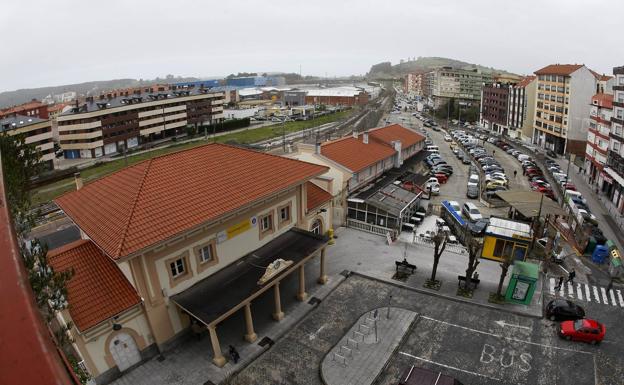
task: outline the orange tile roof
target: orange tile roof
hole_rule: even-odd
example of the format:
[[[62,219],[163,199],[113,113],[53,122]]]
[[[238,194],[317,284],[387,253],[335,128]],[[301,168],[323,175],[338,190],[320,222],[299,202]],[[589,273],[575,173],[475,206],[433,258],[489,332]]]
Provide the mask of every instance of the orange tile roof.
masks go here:
[[[583,64],[552,64],[534,72],[537,75],[541,75],[545,74],[552,75],[569,75],[584,66]]]
[[[307,200],[307,210],[309,211],[332,199],[332,195],[328,192],[315,184],[311,182],[306,182]]]
[[[84,331],[108,319],[141,302],[140,298],[136,291],[120,270],[116,263],[106,256],[102,252],[94,243],[88,240],[80,240],[49,252],[48,256],[51,266],[58,272],[73,269],[74,274],[67,284],[69,309],[73,321],[80,331]]]
[[[535,80],[536,76],[525,76],[521,81],[517,83],[515,87],[518,88],[523,88],[528,86],[531,82]]]
[[[424,136],[410,129],[397,124],[393,124],[385,127],[377,128],[370,130],[370,137],[389,145],[391,145],[392,141],[400,140],[403,149],[425,140]]]
[[[602,94],[597,94],[593,96],[592,97],[592,104],[595,100],[596,101],[600,107],[610,109],[614,108],[612,104],[613,100],[613,96],[614,95],[610,94],[600,93]]]
[[[614,77],[612,76],[611,76],[603,74],[604,75],[598,75],[598,80],[603,81],[608,81]]]
[[[138,163],[84,186],[81,190],[68,193],[55,200],[64,212],[111,258],[118,259],[175,236],[200,225],[217,219],[225,214],[282,190],[304,182],[327,171],[327,167],[221,144],[209,144],[191,149],[168,154]]]
[[[372,129],[369,133],[369,144],[363,143],[363,134],[359,134],[358,139],[351,136],[322,144],[321,151],[322,155],[340,164],[354,172],[358,172],[374,164],[395,154],[391,142],[395,140],[400,140],[402,144],[402,148],[406,148],[426,138],[410,129],[397,124],[394,124],[389,126]]]

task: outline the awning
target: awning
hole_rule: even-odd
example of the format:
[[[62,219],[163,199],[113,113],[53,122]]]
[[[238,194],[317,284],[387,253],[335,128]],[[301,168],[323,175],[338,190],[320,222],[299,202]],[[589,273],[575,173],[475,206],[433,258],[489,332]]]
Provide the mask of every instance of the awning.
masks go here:
[[[266,287],[271,285],[275,280],[287,274],[301,261],[322,248],[330,240],[325,236],[319,236],[304,230],[294,228],[235,262],[180,293],[169,298],[184,310],[207,325],[216,320],[224,314]],[[265,267],[278,258],[294,261],[291,266],[263,285],[258,285],[258,281],[265,272]]]
[[[544,216],[548,214],[564,216],[568,214],[562,209],[558,204],[542,194],[534,191],[498,191],[497,195],[503,200],[526,217],[529,218],[535,217],[539,215]],[[540,211],[540,200],[542,206]]]
[[[622,186],[624,186],[624,178],[621,176],[614,170],[610,168],[606,168],[602,171],[605,172],[615,180]]]

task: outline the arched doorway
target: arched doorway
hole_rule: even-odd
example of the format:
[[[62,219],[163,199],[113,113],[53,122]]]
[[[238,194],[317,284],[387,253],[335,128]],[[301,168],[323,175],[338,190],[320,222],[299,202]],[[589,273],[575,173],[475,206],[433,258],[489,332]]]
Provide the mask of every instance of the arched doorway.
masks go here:
[[[315,219],[310,228],[310,231],[315,234],[320,235],[323,233],[323,228],[322,221],[319,219]]]
[[[128,333],[118,333],[111,341],[109,347],[112,356],[120,372],[123,371],[140,362],[141,360],[141,355],[134,339]]]

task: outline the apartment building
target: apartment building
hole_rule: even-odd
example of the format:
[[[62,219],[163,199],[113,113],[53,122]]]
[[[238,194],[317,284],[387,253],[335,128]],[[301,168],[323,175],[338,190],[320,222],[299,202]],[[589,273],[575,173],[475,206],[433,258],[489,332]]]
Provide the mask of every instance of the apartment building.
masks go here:
[[[491,131],[499,134],[508,135],[510,107],[510,95],[512,86],[508,84],[496,83],[483,85],[482,91],[480,111],[480,122],[482,126]]]
[[[423,96],[426,79],[425,72],[415,72],[411,73],[408,73],[405,78],[404,83],[404,92],[407,94],[419,96]]]
[[[89,371],[99,383],[106,383],[134,365],[168,349],[191,332],[207,331],[211,343],[214,365],[223,366],[226,362],[217,330],[225,324],[230,329],[241,322],[232,315],[242,315],[244,320],[240,333],[250,344],[256,340],[253,318],[253,304],[261,300],[273,301],[272,317],[279,322],[284,316],[279,296],[292,295],[302,302],[307,298],[305,272],[309,261],[319,258],[318,284],[327,282],[325,252],[329,239],[326,235],[332,215],[331,196],[322,186],[326,181],[317,178],[328,171],[328,167],[221,144],[207,145],[154,158],[129,167],[86,185],[57,199],[56,203],[81,230],[84,239],[49,252],[50,263],[58,272],[74,268],[75,274],[68,284],[68,308],[56,315],[61,324],[73,323],[70,330],[75,346]]]
[[[610,147],[610,141],[611,121],[613,109],[613,94],[599,93],[591,97],[590,117],[587,129],[587,143],[585,157],[585,168],[586,172],[589,176],[591,184],[600,183],[601,175],[607,160],[608,151]]]
[[[25,116],[31,118],[33,117],[41,119],[48,119],[48,108],[47,104],[45,104],[35,99],[30,102],[24,103],[23,104],[7,108],[0,110],[0,119],[5,118],[17,116]]]
[[[369,99],[369,95],[363,88],[350,86],[341,86],[343,87],[338,87],[315,89],[308,89],[305,99],[305,103],[311,105],[323,104],[326,105],[341,105],[345,106],[364,105],[368,103]]]
[[[54,161],[55,157],[52,124],[51,120],[42,119],[32,116],[24,116],[16,115],[4,119],[0,119],[0,134],[17,135],[25,135],[25,144],[34,144],[42,156],[40,160],[43,164],[45,169],[50,170],[54,169]]]
[[[479,103],[481,96],[481,91],[483,84],[489,84],[493,83],[493,76],[490,74],[483,73],[476,69],[468,70],[449,67],[442,67],[428,73],[427,85],[428,93],[434,108],[438,108],[452,98],[471,104],[474,103]]]
[[[189,125],[195,125],[202,122],[215,122],[223,119],[224,92],[214,92],[205,88],[178,88],[173,85],[169,91],[143,93],[141,89],[112,92],[96,97],[88,97],[85,103],[76,105],[71,110],[61,114],[57,118],[60,145],[66,159],[83,158],[95,158],[121,152],[145,143],[178,135]],[[156,88],[148,88],[152,91]]]
[[[613,69],[614,79],[612,88],[613,90],[613,109],[611,119],[611,129],[609,133],[609,146],[606,165],[602,174],[603,180],[602,190],[609,198],[620,214],[624,214],[624,66],[620,66]]]
[[[537,85],[536,76],[526,76],[518,83],[514,85],[511,101],[512,106],[511,119],[511,128],[516,131],[516,137],[527,143],[531,143],[533,135],[535,108],[535,101]]]
[[[351,136],[314,145],[299,144],[298,152],[289,156],[293,158],[325,166],[330,169],[322,177],[331,182],[331,187],[327,188],[333,198],[333,214],[332,221],[333,227],[342,226],[346,220],[347,197],[352,194],[370,184],[392,168],[398,168],[407,160],[415,156],[423,149],[425,137],[413,130],[397,124],[376,128],[361,133],[354,132]]]
[[[588,102],[597,91],[598,80],[600,76],[583,65],[579,64],[553,64],[536,71],[537,81],[534,122],[533,143],[543,148],[552,150],[559,154],[572,153],[581,156],[585,154],[587,133],[586,128],[589,120],[590,106]]]

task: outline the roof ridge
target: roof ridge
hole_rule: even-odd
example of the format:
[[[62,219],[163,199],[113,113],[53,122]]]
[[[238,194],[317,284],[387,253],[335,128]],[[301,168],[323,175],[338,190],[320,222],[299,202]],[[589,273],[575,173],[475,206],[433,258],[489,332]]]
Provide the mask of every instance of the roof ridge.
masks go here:
[[[129,216],[124,227],[123,233],[117,249],[113,257],[119,257],[125,241],[128,231],[129,226],[134,214],[137,203],[148,173],[150,169],[154,159],[159,157],[154,157],[156,158],[149,159],[149,162],[143,174],[143,176],[137,190],[136,196],[135,196]]]
[[[51,250],[47,252],[47,257],[52,258],[56,257],[61,254],[75,248],[80,246],[85,243],[86,243],[92,240],[89,239],[79,239],[77,240],[69,243]]]
[[[224,143],[211,143],[213,144],[226,147],[237,149],[245,151],[254,153],[258,153],[281,159],[286,159],[290,161],[292,164],[292,162],[301,163],[305,163],[311,165],[325,167],[327,166],[324,166],[320,165],[306,161],[296,159],[278,155],[272,154],[267,152],[263,152],[252,149],[236,146]]]

